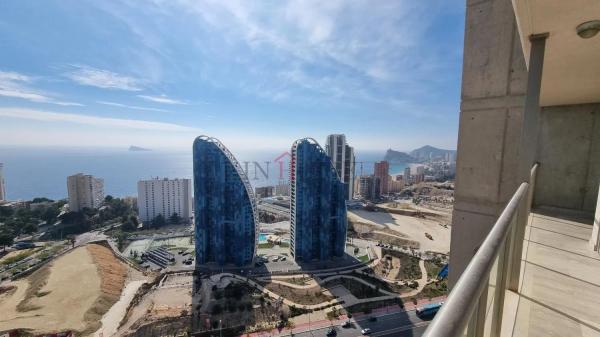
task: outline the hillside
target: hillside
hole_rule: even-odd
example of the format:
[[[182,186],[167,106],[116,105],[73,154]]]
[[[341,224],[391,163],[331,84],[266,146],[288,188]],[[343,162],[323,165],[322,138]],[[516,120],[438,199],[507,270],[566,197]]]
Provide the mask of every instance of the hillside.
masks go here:
[[[427,145],[420,148],[414,150],[410,152],[410,156],[414,158],[418,161],[423,161],[428,160],[431,156],[432,158],[441,157],[445,157],[447,153],[451,153],[452,156],[455,157],[456,151],[454,150],[449,150],[441,149],[431,146]]]
[[[383,160],[387,161],[391,163],[408,163],[415,162],[415,158],[408,154],[404,152],[397,151],[390,149],[388,149],[385,155]]]

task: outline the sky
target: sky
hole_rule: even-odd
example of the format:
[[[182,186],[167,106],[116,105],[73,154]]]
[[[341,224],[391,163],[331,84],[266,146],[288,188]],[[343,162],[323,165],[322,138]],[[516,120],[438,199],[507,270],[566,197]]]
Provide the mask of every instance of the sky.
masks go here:
[[[130,1],[47,0],[43,1],[0,1],[0,146],[67,146],[175,148],[189,149],[194,138],[202,134],[216,137],[235,150],[286,148],[297,138],[312,137],[323,143],[327,133],[345,133],[351,146],[367,150],[409,150],[427,144],[450,149],[456,148],[459,108],[465,7],[463,0],[295,1],[176,0]]]

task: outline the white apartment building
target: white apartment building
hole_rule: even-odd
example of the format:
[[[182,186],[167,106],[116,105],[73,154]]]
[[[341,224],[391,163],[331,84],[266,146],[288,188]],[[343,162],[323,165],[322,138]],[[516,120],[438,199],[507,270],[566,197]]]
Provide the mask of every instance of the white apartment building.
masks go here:
[[[140,219],[145,222],[152,221],[157,215],[161,214],[167,219],[175,213],[185,222],[189,222],[192,216],[192,190],[191,179],[163,179],[155,178],[150,180],[143,180],[138,182],[138,197],[137,201],[139,214]]]
[[[76,212],[80,211],[84,208],[98,208],[104,199],[104,180],[90,175],[85,175],[80,173],[67,177],[68,201],[70,211]]]
[[[7,199],[6,195],[5,182],[3,172],[3,163],[0,163],[0,201],[6,201]]]
[[[354,149],[347,144],[345,134],[332,134],[327,137],[326,146],[326,151],[339,175],[341,181],[347,184],[348,188],[348,194],[347,199],[352,200],[354,195],[355,165],[355,160]]]

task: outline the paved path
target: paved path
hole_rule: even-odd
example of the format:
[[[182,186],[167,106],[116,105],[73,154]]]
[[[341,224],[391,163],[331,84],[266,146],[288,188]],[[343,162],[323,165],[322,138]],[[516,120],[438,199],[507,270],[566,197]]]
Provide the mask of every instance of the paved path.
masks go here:
[[[323,284],[328,281],[343,278],[353,279],[374,289],[377,287],[361,278],[350,275],[344,275],[350,273],[354,270],[347,271],[318,273],[312,274],[322,279],[318,281],[311,279],[307,285],[299,285],[281,280],[293,278],[313,278],[307,274],[281,276],[261,277],[257,279],[290,287],[296,289],[310,289]],[[427,283],[428,278],[427,271],[424,264],[424,260],[419,260],[419,265],[421,272],[421,278],[417,281],[419,285],[416,289],[406,293],[398,294],[380,289],[380,292],[387,294],[389,296],[404,298],[414,296],[422,291]],[[368,268],[371,268],[381,260],[377,259],[366,266],[356,269],[356,271],[368,276],[373,277],[385,282],[396,284],[399,280],[392,280],[373,274],[369,274],[364,271]]]
[[[222,273],[214,275],[210,278],[220,279],[226,277],[249,283],[253,287],[273,298],[282,300],[283,303],[289,306],[313,310],[319,310],[337,304],[345,303],[349,305],[400,298],[405,298],[414,296],[422,291],[427,281],[427,273],[424,265],[424,261],[420,260],[419,265],[421,269],[422,276],[419,281],[419,287],[406,293],[400,294],[395,293],[380,289],[378,290],[385,295],[376,297],[361,299],[357,299],[353,296],[345,298],[336,298],[326,302],[312,305],[306,305],[294,302],[264,287],[251,279],[230,273]],[[327,277],[321,279],[320,284],[336,279],[343,278],[352,279],[368,286],[374,289],[378,287],[359,277],[349,275],[345,275],[340,273]],[[308,287],[284,282],[278,282],[297,289],[305,289]],[[354,303],[346,303],[346,299]],[[380,278],[389,283],[390,281]],[[317,273],[316,275],[321,275]]]

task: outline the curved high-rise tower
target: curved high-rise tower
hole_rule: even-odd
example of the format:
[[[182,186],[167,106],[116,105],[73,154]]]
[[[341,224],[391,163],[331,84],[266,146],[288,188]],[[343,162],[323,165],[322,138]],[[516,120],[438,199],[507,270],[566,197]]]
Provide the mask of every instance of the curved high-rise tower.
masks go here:
[[[195,215],[196,265],[215,264],[219,266],[230,264],[241,266],[251,264],[256,252],[258,240],[258,213],[253,192],[249,182],[242,168],[228,149],[215,138],[200,136],[194,141],[193,148],[194,194]]]
[[[328,155],[314,139],[306,138],[295,141],[291,150],[290,176],[291,192],[291,234],[290,247],[292,257],[298,262],[320,261],[344,256],[347,226],[346,203],[346,186],[340,179]]]

